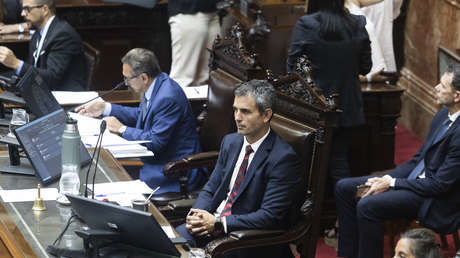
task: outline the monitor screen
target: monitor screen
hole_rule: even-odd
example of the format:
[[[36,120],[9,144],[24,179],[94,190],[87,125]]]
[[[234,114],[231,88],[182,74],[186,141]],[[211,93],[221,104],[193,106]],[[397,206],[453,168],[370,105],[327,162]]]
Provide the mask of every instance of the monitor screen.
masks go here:
[[[141,211],[130,208],[120,206],[107,202],[100,201],[73,195],[66,195],[71,203],[72,208],[76,215],[82,219],[92,230],[103,230],[119,232],[120,242],[126,244],[163,254],[175,256],[180,256],[180,254],[172,242],[155,219],[151,213]]]
[[[60,177],[61,171],[61,153],[62,137],[65,127],[67,116],[63,109],[60,109],[35,120],[15,130],[15,135],[19,142],[23,147],[30,161],[41,181],[45,184],[49,183]],[[83,143],[80,143],[80,159],[83,165],[89,162],[91,158]]]
[[[17,85],[22,97],[25,101],[27,107],[35,116],[40,117],[62,108],[52,94],[48,86],[41,76],[38,73],[35,68],[31,67],[28,70],[20,80]]]

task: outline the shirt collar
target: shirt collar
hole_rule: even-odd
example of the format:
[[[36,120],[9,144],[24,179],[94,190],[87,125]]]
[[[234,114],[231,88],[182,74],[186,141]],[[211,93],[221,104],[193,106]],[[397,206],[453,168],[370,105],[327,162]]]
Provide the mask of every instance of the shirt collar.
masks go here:
[[[147,101],[150,101],[151,95],[153,91],[156,79],[155,77],[153,81],[147,90],[144,94],[144,98],[145,97]]]
[[[460,110],[455,113],[451,115],[452,114],[448,113],[448,117],[451,122],[455,122],[456,120],[460,115]]]
[[[40,31],[40,36],[42,36],[44,31],[45,31],[45,29],[49,27],[52,21],[54,20],[55,16],[54,14],[52,17],[51,16],[47,22],[46,21],[45,27],[44,25]]]
[[[251,145],[252,150],[253,148],[253,153],[256,153],[257,151],[257,150],[268,135],[269,134],[271,130],[269,126],[269,129],[265,135],[255,142],[251,144],[247,141],[246,137],[244,137],[243,149],[245,149],[247,145]]]

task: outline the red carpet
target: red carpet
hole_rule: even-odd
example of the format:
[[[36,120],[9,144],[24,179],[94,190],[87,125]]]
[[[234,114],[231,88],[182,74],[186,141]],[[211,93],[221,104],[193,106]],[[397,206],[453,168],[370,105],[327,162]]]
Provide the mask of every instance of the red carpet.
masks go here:
[[[398,124],[396,128],[395,143],[395,163],[398,165],[410,159],[414,155],[421,145],[422,145],[423,141],[410,131],[406,128],[399,124]],[[332,248],[324,244],[323,238],[318,240],[316,255],[317,258],[333,258],[337,257],[336,251]],[[447,238],[449,245],[448,249],[442,251],[445,258],[451,258],[455,256],[455,250],[452,237],[449,235]],[[384,257],[390,257],[390,253],[387,236],[385,239],[385,244]]]

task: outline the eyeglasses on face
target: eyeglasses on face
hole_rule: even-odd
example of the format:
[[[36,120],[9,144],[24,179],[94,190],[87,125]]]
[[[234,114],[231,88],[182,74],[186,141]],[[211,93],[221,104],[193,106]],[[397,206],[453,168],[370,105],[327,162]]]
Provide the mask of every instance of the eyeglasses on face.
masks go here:
[[[141,75],[139,74],[131,77],[127,77],[123,76],[124,83],[127,85],[129,82],[131,80]]]
[[[22,11],[24,11],[26,13],[30,13],[33,9],[38,8],[40,8],[44,6],[43,3],[42,5],[30,6],[24,6],[22,7]]]

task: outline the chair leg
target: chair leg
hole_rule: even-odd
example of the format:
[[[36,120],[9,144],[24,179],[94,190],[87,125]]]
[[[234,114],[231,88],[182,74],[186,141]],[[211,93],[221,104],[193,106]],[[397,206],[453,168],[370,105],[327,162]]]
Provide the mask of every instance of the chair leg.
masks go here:
[[[448,248],[448,244],[447,240],[446,235],[442,234],[440,234],[441,243],[441,247],[442,249],[446,249]]]
[[[460,250],[460,243],[458,231],[452,234],[453,236],[455,248],[455,250]]]

